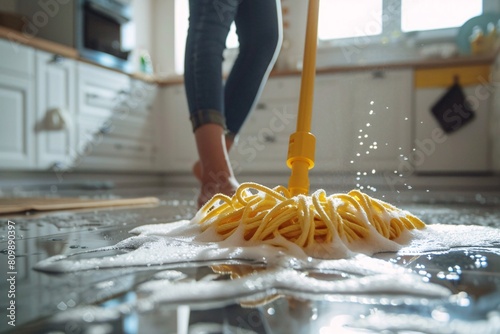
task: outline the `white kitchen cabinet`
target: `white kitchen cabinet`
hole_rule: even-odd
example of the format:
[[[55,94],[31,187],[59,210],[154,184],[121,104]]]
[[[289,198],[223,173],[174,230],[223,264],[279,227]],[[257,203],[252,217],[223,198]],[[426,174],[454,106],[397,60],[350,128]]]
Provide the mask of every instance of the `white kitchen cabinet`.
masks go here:
[[[286,163],[290,133],[295,131],[296,125],[300,86],[300,79],[296,77],[288,77],[284,78],[273,78],[269,79],[255,108],[251,113],[241,129],[237,143],[232,149],[229,155],[235,174],[246,172],[284,172],[289,171]]]
[[[316,138],[316,163],[312,173],[317,172],[324,172],[343,171],[348,170],[351,166],[349,163],[352,143],[347,135],[352,124],[352,113],[353,97],[351,93],[353,85],[352,78],[352,74],[326,74],[317,76],[315,84],[315,93],[312,121],[312,132]]]
[[[43,169],[51,168],[62,169],[71,165],[75,146],[75,113],[76,109],[75,88],[75,61],[42,51],[36,51],[36,136],[37,158],[37,167]]]
[[[409,68],[401,70],[357,72],[334,74],[321,74],[316,77],[312,118],[312,132],[316,138],[315,168],[310,172],[344,172],[382,170],[393,170],[398,168],[399,156],[410,152],[411,130],[412,72]],[[271,78],[254,113],[250,117],[242,130],[238,144],[230,155],[235,165],[244,171],[257,172],[288,172],[286,165],[289,135],[295,131],[300,91],[300,76],[283,78]]]
[[[324,172],[370,172],[374,170],[391,170],[397,168],[399,155],[409,151],[411,124],[409,120],[411,116],[412,84],[412,71],[408,69],[397,70],[350,72],[335,74],[318,75],[315,84],[315,96],[313,114],[312,132],[316,137],[316,165],[313,171]]]
[[[157,146],[162,159],[162,165],[166,171],[181,172],[191,171],[191,168],[198,157],[196,146],[191,124],[189,120],[189,114],[185,92],[183,85],[174,85],[163,88],[161,96],[157,107],[160,111],[161,123],[159,121],[156,127],[157,131],[161,131],[162,135],[161,143]]]
[[[78,64],[78,85],[79,99],[77,121],[77,157],[75,167],[81,170],[94,170],[149,171],[153,166],[155,155],[154,118],[151,106],[156,95],[156,85],[149,84],[136,80],[132,80],[126,75],[88,64]]]
[[[474,102],[475,119],[453,133],[445,134],[431,112],[432,106],[444,95],[448,88],[444,87],[417,88],[415,95],[415,103],[416,117],[414,127],[416,152],[413,161],[410,159],[412,169],[417,172],[422,173],[483,173],[491,171],[490,122],[490,98],[476,98],[479,91],[481,96],[490,89],[480,85],[463,85],[464,94]]]
[[[2,62],[0,62],[0,155],[1,157],[0,168],[5,169],[28,170],[34,168],[35,164],[35,140],[34,136],[35,122],[33,109],[34,89],[33,77],[34,59],[34,50],[5,40],[0,40],[0,54],[2,54]]]
[[[496,59],[494,64],[492,67],[492,72],[490,85],[492,93],[491,110],[492,113],[491,118],[490,132],[492,140],[492,168],[496,173],[500,173],[500,53]]]
[[[349,170],[362,172],[393,171],[400,168],[400,158],[409,154],[411,150],[411,130],[413,73],[411,69],[361,72],[354,75],[350,92],[353,103],[349,114],[345,116],[347,129],[343,129],[347,140],[345,144],[350,156],[346,158],[350,166]]]

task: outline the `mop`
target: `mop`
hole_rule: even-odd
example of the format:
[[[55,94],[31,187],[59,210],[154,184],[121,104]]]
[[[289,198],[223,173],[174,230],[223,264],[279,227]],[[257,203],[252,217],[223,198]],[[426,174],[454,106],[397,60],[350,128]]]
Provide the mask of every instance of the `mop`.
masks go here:
[[[417,217],[386,202],[373,198],[357,189],[344,194],[327,195],[321,188],[309,196],[309,170],[314,167],[315,149],[315,138],[311,132],[312,109],[313,103],[316,59],[319,0],[309,0],[302,76],[296,132],[291,135],[289,141],[287,164],[291,171],[288,187],[278,186],[272,189],[256,183],[242,183],[232,197],[218,193],[199,210],[193,221],[200,223],[203,231],[213,226],[224,240],[243,228],[243,238],[248,241],[265,241],[270,245],[276,239],[276,247],[280,244],[279,240],[285,239],[304,249],[320,244],[328,244],[340,240],[346,243],[367,239],[373,234],[378,234],[387,239],[394,240],[407,230],[424,228],[425,224]]]

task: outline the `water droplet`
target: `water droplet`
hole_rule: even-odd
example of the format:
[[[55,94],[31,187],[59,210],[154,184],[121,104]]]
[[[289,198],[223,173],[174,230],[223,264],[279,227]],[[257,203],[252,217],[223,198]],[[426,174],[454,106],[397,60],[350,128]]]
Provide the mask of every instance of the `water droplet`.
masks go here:
[[[369,114],[372,115],[373,115],[374,111],[373,113],[373,110],[370,110]]]
[[[363,142],[361,142],[358,144],[362,146],[363,144]]]
[[[373,105],[374,103],[373,99],[370,103],[370,105]]]
[[[367,122],[366,127],[370,127],[371,125],[372,124],[368,123]]]
[[[58,309],[62,311],[63,311],[67,310],[67,306],[64,302],[60,302],[57,306]]]
[[[376,172],[376,170],[374,169],[372,169],[372,174],[375,174]]]

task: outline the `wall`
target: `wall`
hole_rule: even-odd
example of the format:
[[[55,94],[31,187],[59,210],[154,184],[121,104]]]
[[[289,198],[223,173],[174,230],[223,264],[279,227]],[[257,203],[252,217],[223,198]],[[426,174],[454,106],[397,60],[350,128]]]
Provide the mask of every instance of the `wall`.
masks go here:
[[[153,11],[151,17],[152,28],[151,33],[153,43],[151,54],[156,73],[162,76],[165,75],[175,75],[175,69],[175,0],[152,0],[152,9]]]
[[[153,37],[152,33],[153,27],[151,21],[151,17],[153,12],[151,0],[132,0],[133,14],[133,19],[135,27],[135,49],[131,52],[132,66],[133,71],[139,71],[139,59],[141,52],[145,51],[151,54],[153,47]]]

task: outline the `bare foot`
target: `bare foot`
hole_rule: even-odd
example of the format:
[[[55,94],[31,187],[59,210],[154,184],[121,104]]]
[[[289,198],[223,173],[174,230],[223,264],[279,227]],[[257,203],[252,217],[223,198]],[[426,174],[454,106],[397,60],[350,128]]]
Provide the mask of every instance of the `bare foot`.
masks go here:
[[[198,199],[198,209],[200,208],[207,202],[216,194],[221,193],[228,196],[233,196],[235,192],[239,185],[236,179],[232,176],[228,176],[223,173],[218,173],[217,175],[213,174],[207,177],[204,183],[202,180],[201,190]]]
[[[203,173],[202,168],[201,162],[199,160],[195,162],[192,168],[192,171],[197,180],[201,182],[202,180]]]

